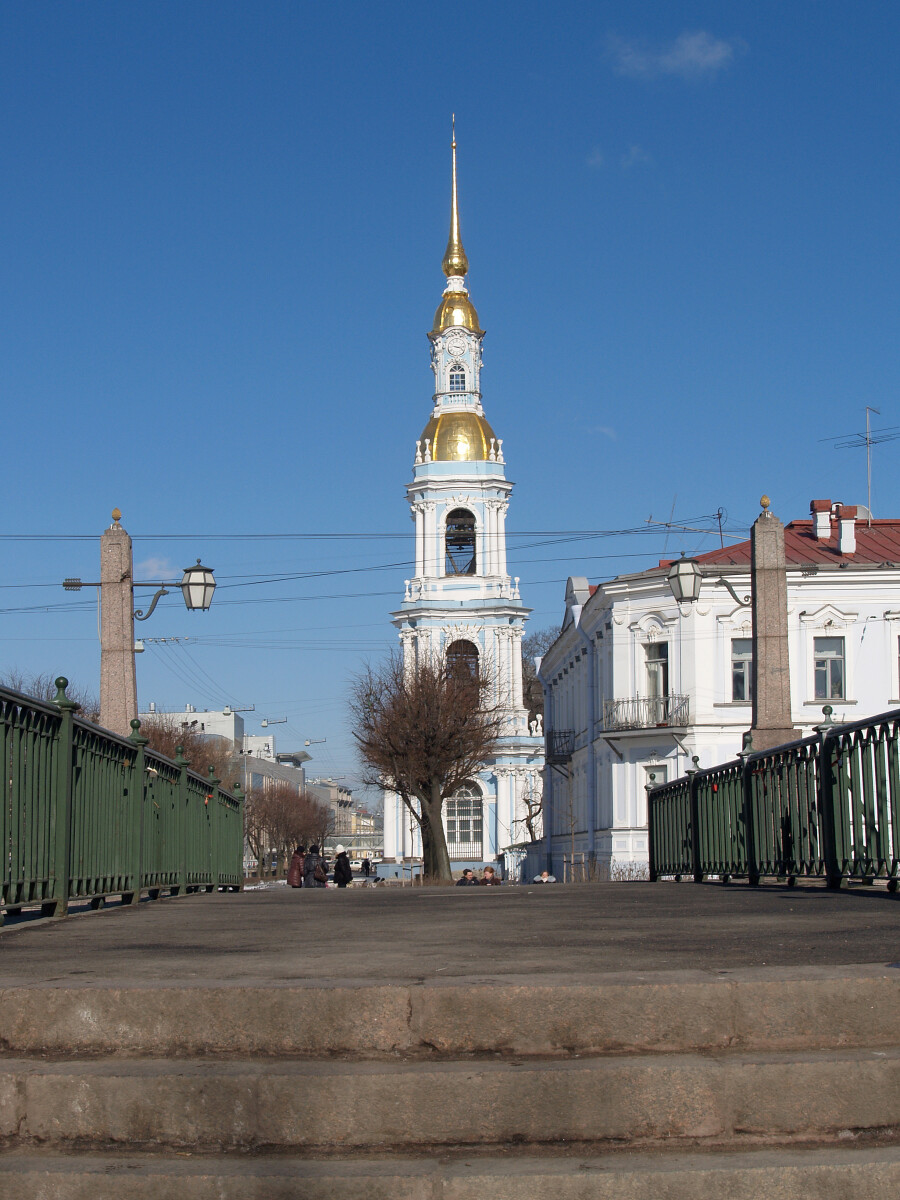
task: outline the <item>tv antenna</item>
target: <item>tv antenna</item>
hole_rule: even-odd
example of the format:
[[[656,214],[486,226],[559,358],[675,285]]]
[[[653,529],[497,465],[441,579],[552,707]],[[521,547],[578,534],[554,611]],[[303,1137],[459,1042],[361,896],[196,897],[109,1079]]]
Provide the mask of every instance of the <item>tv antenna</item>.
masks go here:
[[[870,413],[880,414],[880,410],[866,405],[866,433],[857,432],[819,440],[832,442],[835,449],[848,448],[866,448],[867,473],[867,524],[871,526],[872,515],[871,510],[871,451],[873,445],[900,438],[900,426],[886,427],[872,431],[870,423]]]

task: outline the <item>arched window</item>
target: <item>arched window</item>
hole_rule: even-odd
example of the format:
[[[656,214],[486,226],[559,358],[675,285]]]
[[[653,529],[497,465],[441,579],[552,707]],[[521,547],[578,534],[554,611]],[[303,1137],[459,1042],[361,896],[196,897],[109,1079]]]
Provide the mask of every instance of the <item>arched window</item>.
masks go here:
[[[464,368],[459,364],[452,364],[449,376],[449,388],[451,392],[464,392],[466,389]]]
[[[445,802],[444,811],[445,828],[448,847],[449,858],[459,860],[480,861],[483,857],[483,809],[480,791],[474,783],[466,782],[457,789],[454,795]]]
[[[447,647],[446,656],[449,669],[464,671],[473,678],[477,677],[479,666],[479,653],[476,645],[469,640],[456,640]]]
[[[447,515],[445,531],[445,575],[472,575],[476,573],[475,517],[470,511],[463,509],[454,509]]]

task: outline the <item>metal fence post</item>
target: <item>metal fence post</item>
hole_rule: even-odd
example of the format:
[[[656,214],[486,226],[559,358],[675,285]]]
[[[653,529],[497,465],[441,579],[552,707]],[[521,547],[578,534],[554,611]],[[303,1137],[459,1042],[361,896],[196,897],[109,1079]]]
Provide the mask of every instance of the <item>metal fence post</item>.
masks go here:
[[[758,886],[761,878],[758,850],[759,843],[756,806],[754,802],[752,783],[752,770],[747,762],[752,752],[752,732],[748,731],[743,736],[741,753],[737,756],[741,762],[741,785],[747,852],[747,863],[748,883],[752,886]]]
[[[213,892],[217,890],[219,873],[218,852],[219,837],[218,833],[219,819],[218,786],[221,781],[216,777],[214,766],[209,766],[208,771],[208,778],[206,802],[207,816],[208,846],[208,859],[211,884],[206,887],[207,892]]]
[[[60,723],[57,736],[55,774],[51,784],[50,829],[51,861],[53,865],[53,896],[42,904],[42,915],[64,916],[67,912],[70,886],[71,820],[74,762],[74,716],[81,705],[67,698],[66,691],[69,681],[60,675],[55,681],[57,692],[53,702],[60,711]]]
[[[658,877],[656,866],[656,842],[653,806],[651,796],[655,784],[656,776],[654,771],[648,774],[649,782],[645,787],[647,799],[648,839],[649,861],[649,878],[651,882],[656,882]]]
[[[240,852],[238,872],[240,881],[237,890],[244,891],[244,846],[245,814],[245,797],[241,787],[240,780],[236,780],[232,788],[232,794],[239,804],[239,811],[238,821],[240,833]]]
[[[145,766],[144,748],[150,740],[140,734],[140,721],[136,718],[130,721],[132,732],[128,740],[134,747],[134,757],[131,762],[130,777],[126,800],[130,818],[128,822],[129,832],[128,858],[130,865],[130,874],[133,886],[131,891],[122,893],[122,904],[138,904],[140,899],[143,862],[143,830],[144,808]]]
[[[845,885],[837,847],[839,821],[837,807],[841,802],[841,792],[837,784],[836,773],[839,768],[837,763],[833,761],[833,740],[828,730],[820,727],[816,732],[820,743],[818,751],[819,762],[817,794],[817,802],[822,821],[823,855],[827,885],[830,889],[839,889]]]
[[[176,748],[175,762],[180,770],[179,777],[177,814],[175,823],[179,845],[178,854],[178,875],[179,893],[184,894],[189,891],[187,872],[188,804],[188,785],[187,774],[190,763],[184,756],[184,746],[179,744]]]
[[[694,883],[704,883],[705,874],[702,868],[701,855],[700,821],[699,804],[699,757],[695,755],[692,759],[693,768],[685,770],[689,778],[690,796],[691,830],[691,865]]]

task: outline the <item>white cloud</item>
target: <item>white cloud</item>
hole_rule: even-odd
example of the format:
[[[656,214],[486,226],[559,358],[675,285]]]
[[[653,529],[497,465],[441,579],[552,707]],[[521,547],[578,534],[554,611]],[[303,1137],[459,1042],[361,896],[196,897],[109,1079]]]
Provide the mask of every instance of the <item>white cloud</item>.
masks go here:
[[[673,42],[653,49],[635,41],[612,35],[607,39],[608,52],[617,73],[635,78],[650,78],[662,75],[676,76],[685,79],[709,78],[730,64],[736,52],[743,44],[738,41],[718,38],[703,30],[682,32]]]
[[[605,159],[603,154],[599,147],[594,147],[586,158],[586,164],[593,169],[600,169],[604,164]]]
[[[135,579],[144,579],[160,580],[180,576],[181,572],[176,570],[168,558],[152,557],[135,564]]]
[[[636,166],[648,164],[652,162],[651,156],[643,150],[641,146],[637,144],[632,144],[621,158],[621,166],[624,170],[628,170]]]
[[[616,430],[613,427],[605,426],[591,426],[588,433],[602,435],[616,442],[617,438]]]

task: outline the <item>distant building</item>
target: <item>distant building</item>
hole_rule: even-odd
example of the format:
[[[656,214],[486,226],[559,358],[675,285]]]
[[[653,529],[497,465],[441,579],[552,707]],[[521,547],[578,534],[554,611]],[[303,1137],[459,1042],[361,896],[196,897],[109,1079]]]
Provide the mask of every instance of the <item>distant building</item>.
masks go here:
[[[698,556],[704,577],[699,602],[678,606],[667,584],[668,564],[591,586],[585,578],[569,578],[561,633],[537,665],[544,689],[548,765],[545,771],[542,855],[558,875],[563,854],[582,854],[601,863],[644,863],[648,857],[646,786],[681,776],[696,754],[703,768],[734,759],[751,724],[752,636],[750,608],[737,603],[720,581],[727,581],[742,600],[750,591],[750,545],[749,541]],[[868,520],[864,509],[813,500],[810,519],[793,521],[785,529],[792,712],[798,739],[823,720],[823,705],[832,705],[835,721],[853,721],[900,705],[900,520]]]
[[[376,857],[381,858],[383,853],[383,829],[379,820],[354,801],[352,790],[331,779],[314,779],[307,782],[306,791],[330,808],[333,816],[333,830],[326,840],[326,851],[331,855],[338,844],[342,844],[352,858]]]
[[[298,796],[304,789],[306,781],[304,765],[311,757],[306,751],[277,752],[275,736],[270,733],[263,735],[247,735],[244,730],[244,721],[240,713],[227,707],[222,710],[198,710],[189,703],[182,712],[163,712],[152,703],[146,712],[138,714],[142,722],[162,717],[180,724],[182,729],[190,730],[201,736],[226,739],[232,746],[235,767],[244,793],[254,788],[267,790],[279,783],[287,783],[297,788]]]

